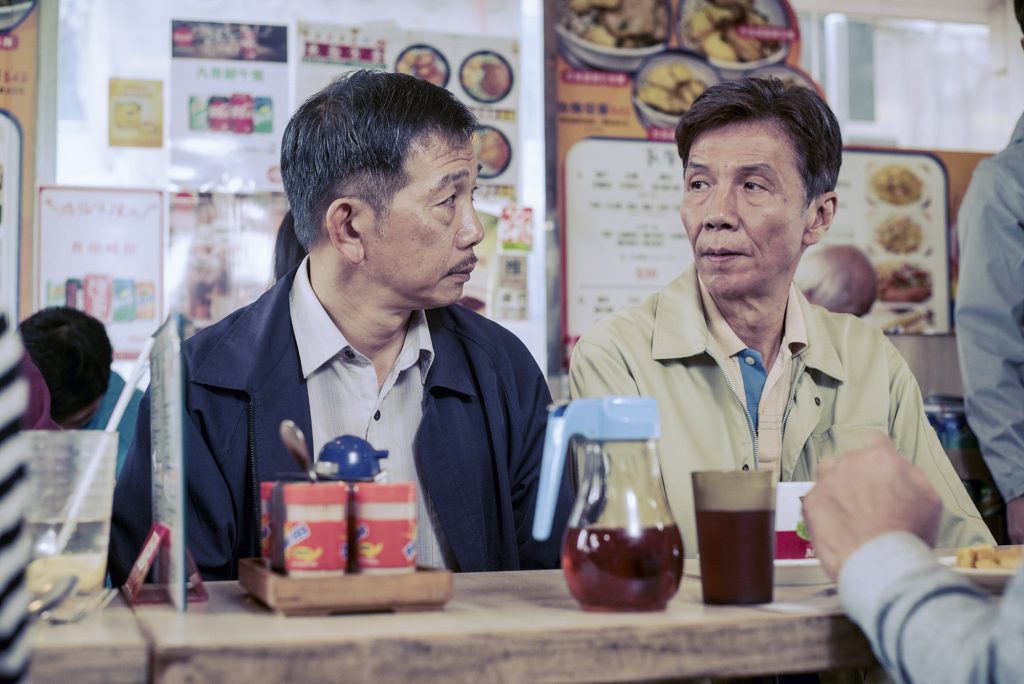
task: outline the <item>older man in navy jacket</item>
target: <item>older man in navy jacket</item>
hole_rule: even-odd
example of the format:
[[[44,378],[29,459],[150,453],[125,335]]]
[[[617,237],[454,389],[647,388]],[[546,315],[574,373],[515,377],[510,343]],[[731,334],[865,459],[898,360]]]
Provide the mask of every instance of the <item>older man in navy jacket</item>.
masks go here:
[[[523,343],[504,329],[455,303],[477,260],[472,249],[484,236],[472,202],[479,166],[470,138],[477,121],[448,91],[406,75],[364,71],[346,75],[306,101],[293,116],[282,141],[282,172],[298,237],[310,255],[257,301],[198,334],[186,344],[188,368],[187,471],[188,545],[205,579],[236,578],[238,558],[259,555],[259,483],[297,468],[280,443],[278,432],[282,419],[295,420],[317,448],[338,434],[356,434],[391,453],[386,462],[391,481],[417,481],[420,495],[420,563],[466,571],[557,567],[559,559],[558,541],[536,542],[530,537],[549,396],[545,379]],[[141,406],[136,438],[116,487],[110,557],[113,583],[122,584],[151,524],[149,396]],[[557,525],[565,522],[571,502],[567,480],[562,485]]]

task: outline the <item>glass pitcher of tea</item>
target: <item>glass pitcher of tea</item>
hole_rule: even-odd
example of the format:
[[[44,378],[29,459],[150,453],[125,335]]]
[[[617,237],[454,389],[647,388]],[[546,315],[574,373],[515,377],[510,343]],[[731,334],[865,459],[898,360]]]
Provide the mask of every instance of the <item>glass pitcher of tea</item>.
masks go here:
[[[606,397],[580,400],[550,407],[533,535],[539,541],[550,537],[558,486],[570,447],[582,459],[577,497],[564,534],[562,566],[570,592],[585,610],[662,610],[678,589],[683,569],[683,542],[667,501],[656,450],[660,429],[657,402],[648,397]]]

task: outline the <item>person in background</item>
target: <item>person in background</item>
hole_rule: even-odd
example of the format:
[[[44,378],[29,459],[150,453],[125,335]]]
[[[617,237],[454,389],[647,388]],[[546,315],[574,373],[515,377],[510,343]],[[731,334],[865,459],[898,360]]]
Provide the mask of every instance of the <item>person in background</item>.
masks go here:
[[[820,242],[833,220],[837,205],[836,184],[843,152],[839,124],[817,92],[773,79],[750,78],[725,81],[708,88],[681,118],[675,133],[684,172],[681,217],[696,260],[682,275],[642,303],[618,312],[586,331],[574,349],[569,373],[572,398],[608,395],[641,395],[656,398],[663,418],[658,450],[667,493],[689,554],[697,553],[691,471],[771,469],[781,481],[813,481],[821,464],[860,444],[866,431],[877,430],[890,434],[902,455],[923,470],[944,501],[941,541],[950,546],[993,540],[927,420],[920,391],[907,364],[880,330],[858,319],[811,306],[792,282],[803,250]]]
[[[456,304],[477,261],[474,250],[484,234],[472,200],[480,167],[470,139],[478,124],[470,111],[447,90],[408,75],[357,70],[342,77],[300,105],[283,133],[281,168],[297,235],[309,256],[256,301],[187,341],[188,546],[205,579],[235,579],[239,558],[259,556],[259,483],[299,469],[280,441],[281,420],[293,419],[309,439],[315,456],[335,436],[353,434],[390,453],[382,463],[390,481],[418,484],[418,564],[467,571],[551,568],[559,565],[560,539],[534,542],[531,533],[550,395],[545,378],[525,345],[506,329]],[[149,408],[144,397],[135,441],[115,490],[109,567],[114,585],[124,581],[151,525],[151,469],[148,450]],[[562,482],[556,525],[565,524],[572,500],[567,477]]]
[[[846,313],[860,317],[868,313],[875,302],[877,291],[877,273],[865,253],[853,245],[826,245],[802,259],[794,277],[794,283],[804,295],[809,303],[821,306],[834,313]]]
[[[25,319],[19,328],[26,350],[46,381],[51,400],[50,414],[59,427],[65,429],[104,429],[125,384],[124,380],[112,370],[113,350],[104,325],[94,317],[71,307],[50,307],[39,311]],[[119,438],[117,467],[118,473],[134,433],[142,393],[136,390],[118,426]]]
[[[978,163],[958,213],[959,273],[955,305],[956,334],[965,395],[965,406],[969,425],[977,437],[982,454],[1005,501],[1008,537],[1014,545],[1024,542],[1024,372],[1024,114],[1015,126],[1008,146],[1001,153]],[[1020,28],[1024,33],[1024,0],[1014,0],[1014,9]]]
[[[301,262],[307,253],[305,249],[299,241],[294,229],[294,219],[290,209],[285,215],[279,227],[275,242],[274,255],[274,282],[280,280]]]
[[[27,611],[29,595],[25,580],[25,571],[30,559],[30,544],[23,520],[28,497],[27,470],[23,452],[14,445],[29,395],[29,385],[19,372],[24,352],[16,334],[8,327],[5,316],[0,313],[0,682],[18,682],[27,680],[29,664],[30,646],[27,630]]]
[[[866,634],[879,661],[898,682],[916,682],[924,684],[999,682],[1024,683],[1024,564],[1013,577],[1001,602],[995,602],[976,586],[935,561],[931,549],[937,539],[943,504],[926,476],[901,457],[885,434],[877,433],[868,438],[865,448],[849,452],[834,462],[822,462],[815,487],[803,499],[803,513],[815,551],[829,577],[838,582],[839,595],[844,609]]]

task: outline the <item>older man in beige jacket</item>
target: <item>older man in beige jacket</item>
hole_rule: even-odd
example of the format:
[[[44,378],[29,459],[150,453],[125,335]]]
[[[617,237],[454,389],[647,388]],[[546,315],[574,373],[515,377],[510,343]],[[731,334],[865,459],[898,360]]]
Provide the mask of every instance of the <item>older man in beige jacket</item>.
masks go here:
[[[904,360],[878,330],[847,314],[833,314],[809,304],[792,283],[803,250],[820,241],[835,216],[837,197],[834,191],[841,161],[841,136],[835,116],[816,93],[775,80],[742,79],[709,87],[680,121],[675,136],[685,172],[681,216],[693,249],[695,264],[659,293],[598,323],[579,340],[571,359],[570,388],[573,398],[612,394],[649,396],[657,399],[661,413],[660,461],[672,510],[683,532],[688,556],[697,552],[690,472],[711,469],[773,469],[782,481],[814,480],[820,462],[861,446],[869,430],[887,433],[903,456],[921,469],[944,502],[938,545],[953,546],[993,540],[926,420],[919,388]]]

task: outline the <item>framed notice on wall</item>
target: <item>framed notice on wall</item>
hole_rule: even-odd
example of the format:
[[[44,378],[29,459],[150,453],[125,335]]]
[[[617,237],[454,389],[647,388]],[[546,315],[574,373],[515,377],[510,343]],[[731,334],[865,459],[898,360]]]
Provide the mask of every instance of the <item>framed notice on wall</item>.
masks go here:
[[[69,306],[85,312],[105,323],[114,351],[114,360],[134,360],[162,319],[163,229],[164,216],[163,193],[156,190],[136,190],[43,186],[39,191],[33,310],[52,306]]]

